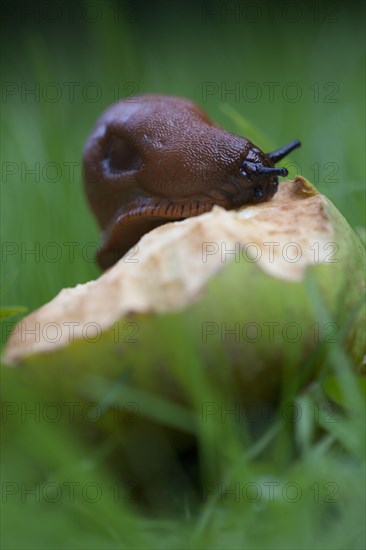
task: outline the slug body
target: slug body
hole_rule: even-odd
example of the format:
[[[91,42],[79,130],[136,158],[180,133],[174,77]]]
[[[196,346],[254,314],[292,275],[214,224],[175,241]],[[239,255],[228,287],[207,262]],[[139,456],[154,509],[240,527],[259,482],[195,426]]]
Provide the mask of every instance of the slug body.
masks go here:
[[[275,163],[300,144],[297,140],[273,153],[265,154],[247,139],[233,134],[216,126],[198,106],[186,99],[167,96],[145,95],[115,104],[105,111],[98,121],[87,142],[84,151],[84,182],[88,200],[102,230],[102,243],[97,255],[97,260],[102,269],[107,269],[126,253],[128,249],[135,245],[143,234],[158,226],[173,220],[180,220],[209,211],[216,204],[226,209],[231,209],[268,200],[276,193],[278,186],[278,175],[287,176],[286,168],[275,168]]]

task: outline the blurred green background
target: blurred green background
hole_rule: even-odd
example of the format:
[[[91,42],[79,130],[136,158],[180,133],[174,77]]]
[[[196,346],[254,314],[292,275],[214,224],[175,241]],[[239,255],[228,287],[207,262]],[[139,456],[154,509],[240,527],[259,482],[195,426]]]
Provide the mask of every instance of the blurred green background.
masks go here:
[[[213,119],[229,130],[252,138],[264,151],[279,147],[295,138],[301,139],[303,146],[287,162],[293,176],[298,172],[305,176],[333,201],[353,226],[365,225],[364,193],[365,105],[363,2],[353,2],[349,7],[337,2],[148,2],[119,3],[107,0],[100,2],[5,2],[2,35],[3,44],[2,69],[3,86],[1,224],[3,245],[2,280],[3,299],[7,304],[24,305],[32,309],[50,299],[60,288],[95,277],[99,273],[93,263],[94,243],[99,242],[99,232],[84,199],[80,164],[83,145],[96,119],[103,110],[117,99],[148,92],[186,96],[203,106]]]
[[[95,278],[100,274],[92,259],[100,234],[83,196],[81,162],[82,148],[97,117],[110,103],[137,93],[161,93],[188,97],[207,109],[211,118],[230,131],[244,135],[266,151],[277,148],[297,137],[303,144],[286,163],[292,176],[300,172],[331,199],[355,229],[365,225],[365,80],[364,3],[282,1],[149,1],[119,2],[112,0],[67,2],[56,0],[42,2],[2,1],[1,206],[1,299],[3,306],[23,306],[31,310],[51,299],[60,289]],[[49,527],[38,522],[39,507],[10,506],[3,548],[271,548],[359,548],[363,546],[361,495],[362,464],[358,462],[358,446],[346,445],[348,453],[329,454],[330,438],[307,449],[299,462],[291,462],[293,440],[304,436],[310,426],[302,425],[297,436],[279,427],[273,456],[281,456],[282,481],[295,480],[310,486],[317,470],[321,488],[332,478],[347,494],[337,511],[343,521],[327,523],[327,510],[317,525],[317,509],[312,498],[296,507],[282,501],[270,512],[246,505],[224,507],[217,501],[204,508],[196,522],[188,507],[178,522],[143,520],[111,498],[93,507],[89,503],[71,507],[64,504],[42,505],[42,517]],[[16,480],[18,475],[30,482],[37,480],[37,468],[43,472],[57,463],[60,479],[67,479],[74,464],[74,475],[88,483],[88,460],[67,432],[52,431],[52,425],[35,425],[22,426],[6,439],[9,470],[4,480]],[[265,480],[271,459],[269,454],[266,469],[254,463],[243,474],[243,480]],[[345,431],[352,431],[362,438],[363,427],[356,423],[341,427],[332,436],[342,450]],[[93,478],[105,484],[104,473],[93,470]],[[16,520],[23,513],[24,531],[16,529]],[[14,384],[12,395],[27,399]],[[2,344],[10,327],[3,325]],[[60,474],[60,461],[66,464]],[[245,537],[240,529],[245,522]]]

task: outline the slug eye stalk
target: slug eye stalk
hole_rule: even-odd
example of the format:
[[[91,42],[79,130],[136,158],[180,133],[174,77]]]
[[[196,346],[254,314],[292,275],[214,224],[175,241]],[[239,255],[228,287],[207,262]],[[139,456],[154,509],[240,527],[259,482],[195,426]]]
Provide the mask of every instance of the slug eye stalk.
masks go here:
[[[301,146],[301,142],[299,140],[295,140],[281,148],[272,152],[267,154],[267,156],[271,159],[274,164],[281,160],[291,152],[295,149]]]

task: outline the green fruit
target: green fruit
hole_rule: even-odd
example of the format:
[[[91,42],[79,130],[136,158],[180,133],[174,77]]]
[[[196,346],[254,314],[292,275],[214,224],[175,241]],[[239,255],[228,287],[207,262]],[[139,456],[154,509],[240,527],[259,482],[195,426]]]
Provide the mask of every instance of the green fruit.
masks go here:
[[[13,374],[40,389],[46,400],[60,402],[79,401],[79,421],[83,420],[82,408],[92,402],[98,403],[98,428],[104,433],[119,433],[131,453],[144,448],[143,439],[157,440],[171,429],[181,434],[175,440],[181,448],[200,428],[191,413],[198,412],[203,423],[207,415],[222,414],[222,404],[276,403],[310,382],[327,363],[327,349],[341,346],[347,353],[356,371],[361,372],[365,355],[364,324],[364,271],[365,251],[358,237],[332,203],[305,180],[299,177],[292,182],[285,182],[271,201],[236,211],[226,211],[216,206],[211,213],[158,227],[140,240],[138,253],[131,251],[99,279],[61,292],[55,299],[24,319],[10,338],[3,358],[5,363],[23,366]],[[33,336],[24,329],[35,329]]]

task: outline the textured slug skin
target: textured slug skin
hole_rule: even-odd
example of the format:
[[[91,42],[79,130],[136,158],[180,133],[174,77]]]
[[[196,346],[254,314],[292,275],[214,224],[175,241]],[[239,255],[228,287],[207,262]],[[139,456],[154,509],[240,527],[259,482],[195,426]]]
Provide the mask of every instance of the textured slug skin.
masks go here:
[[[214,204],[230,209],[270,199],[277,190],[278,182],[277,177],[271,175],[253,182],[239,170],[244,160],[274,168],[273,161],[245,138],[235,135],[216,126],[199,107],[187,99],[155,95],[145,95],[116,103],[105,111],[99,119],[86,144],[84,151],[84,182],[88,200],[102,230],[102,243],[96,259],[104,270],[112,265],[149,230],[168,221],[182,219],[211,210]]]

